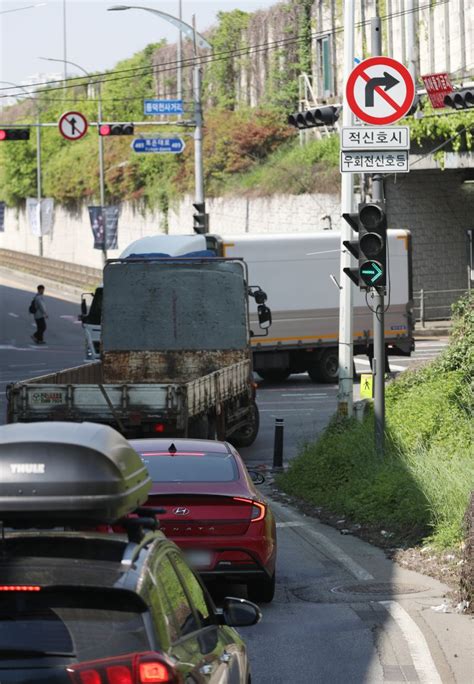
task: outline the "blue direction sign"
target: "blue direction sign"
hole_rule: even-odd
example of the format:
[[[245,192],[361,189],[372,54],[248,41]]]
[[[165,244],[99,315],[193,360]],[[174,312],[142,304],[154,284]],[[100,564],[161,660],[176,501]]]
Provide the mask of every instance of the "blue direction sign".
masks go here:
[[[168,100],[154,99],[144,99],[144,114],[147,115],[176,114],[183,114],[183,101],[179,99]]]
[[[185,147],[185,142],[180,138],[138,138],[133,140],[131,146],[134,152],[141,153],[175,153],[173,154],[181,153]]]

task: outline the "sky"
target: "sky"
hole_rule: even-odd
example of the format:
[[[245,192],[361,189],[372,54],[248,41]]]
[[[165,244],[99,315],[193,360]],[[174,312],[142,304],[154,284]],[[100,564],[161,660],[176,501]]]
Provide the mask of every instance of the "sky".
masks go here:
[[[139,10],[131,10],[120,12],[107,12],[108,7],[129,2],[134,5],[133,0],[0,0],[0,80],[21,83],[40,73],[63,73],[63,64],[40,60],[39,57],[64,58],[64,34],[66,38],[66,59],[76,62],[87,71],[102,71],[112,68],[119,60],[129,57],[149,44],[166,38],[169,43],[176,43],[177,29],[165,21]],[[182,0],[182,19],[192,24],[192,15],[196,14],[197,30],[203,32],[215,23],[218,11],[229,11],[237,8],[249,12],[275,5],[278,0]],[[179,0],[141,0],[137,4],[160,10],[177,16],[179,12]],[[68,75],[75,75],[81,72],[68,66]],[[64,28],[63,12],[65,6],[66,32]],[[7,87],[0,82],[0,89]]]

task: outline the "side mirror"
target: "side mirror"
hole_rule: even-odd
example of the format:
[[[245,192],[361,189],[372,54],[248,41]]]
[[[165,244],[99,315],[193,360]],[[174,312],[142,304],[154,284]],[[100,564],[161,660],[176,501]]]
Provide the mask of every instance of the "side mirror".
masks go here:
[[[221,609],[218,609],[218,614],[221,618],[221,622],[226,625],[235,627],[250,626],[258,623],[262,618],[262,614],[260,609],[256,604],[244,599],[229,597],[223,599],[223,605]]]
[[[82,298],[81,301],[81,315],[82,317],[87,316],[87,304],[84,298]]]
[[[260,328],[264,329],[268,329],[272,323],[272,319],[271,310],[264,304],[260,304],[257,308],[259,324]]]

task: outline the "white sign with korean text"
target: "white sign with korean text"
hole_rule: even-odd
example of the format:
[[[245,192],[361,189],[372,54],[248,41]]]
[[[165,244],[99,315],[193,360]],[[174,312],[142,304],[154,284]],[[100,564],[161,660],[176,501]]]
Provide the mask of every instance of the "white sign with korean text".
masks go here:
[[[357,127],[343,127],[341,130],[341,150],[390,150],[409,149],[410,143],[409,126],[371,127],[359,126]]]
[[[340,169],[341,173],[347,172],[363,174],[384,173],[405,173],[409,171],[408,162],[409,155],[408,150],[378,150],[352,151],[342,150],[341,154]]]

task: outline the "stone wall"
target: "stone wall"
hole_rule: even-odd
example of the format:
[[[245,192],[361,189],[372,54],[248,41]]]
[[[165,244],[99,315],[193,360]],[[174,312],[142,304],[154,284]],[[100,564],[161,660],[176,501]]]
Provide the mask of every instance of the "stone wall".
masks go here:
[[[449,305],[460,296],[460,291],[468,288],[468,237],[466,231],[474,228],[474,185],[463,182],[470,177],[465,170],[418,171],[386,180],[385,189],[390,228],[410,229],[412,234],[413,274],[413,291],[454,290],[443,295],[426,295],[425,306],[434,308],[429,310],[430,317],[444,318],[449,312]]]
[[[210,225],[211,232],[229,234],[236,233],[307,232],[326,229],[331,225],[334,230],[340,226],[339,199],[337,195],[292,195],[263,198],[217,198],[208,200],[206,205],[211,218]],[[53,233],[43,237],[43,256],[99,268],[102,264],[101,250],[94,250],[88,212],[86,205],[78,213],[70,213],[60,206],[55,208]],[[119,222],[118,240],[119,250],[109,250],[108,257],[115,258],[131,242],[146,235],[164,233],[165,217],[159,212],[142,212],[128,204],[123,204]],[[5,214],[5,231],[0,233],[0,247],[33,254],[39,254],[39,239],[31,234],[25,211],[7,208]],[[193,197],[185,197],[168,215],[168,232],[174,234],[192,234]],[[323,215],[331,218],[323,220]]]

